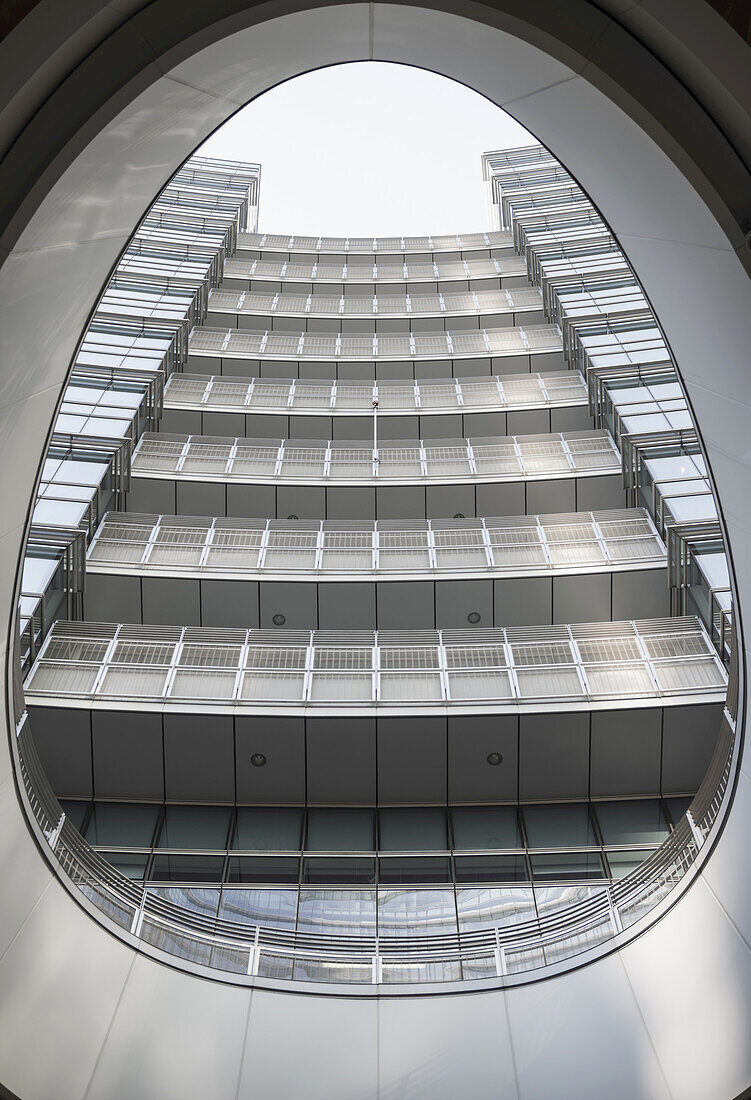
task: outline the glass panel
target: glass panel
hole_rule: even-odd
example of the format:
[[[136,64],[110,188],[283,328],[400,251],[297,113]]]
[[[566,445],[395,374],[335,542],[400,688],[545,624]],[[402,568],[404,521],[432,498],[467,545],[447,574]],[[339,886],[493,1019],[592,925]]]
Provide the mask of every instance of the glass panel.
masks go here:
[[[378,890],[378,922],[380,935],[402,936],[409,935],[451,935],[457,932],[456,910],[453,890]]]
[[[452,881],[450,861],[448,857],[435,857],[404,856],[379,859],[379,881],[383,883],[400,884],[417,883],[446,883]]]
[[[254,808],[242,807],[237,809],[237,821],[232,847],[236,849],[256,851],[299,851],[301,846],[302,817],[303,811],[299,808]]]
[[[165,821],[157,844],[158,848],[219,849],[226,849],[230,812],[230,807],[212,806],[167,806],[165,812]]]
[[[108,862],[118,871],[128,878],[139,880],[144,878],[149,857],[147,853],[141,854],[137,854],[126,852],[108,852],[106,857]]]
[[[524,856],[520,855],[508,855],[474,856],[459,856],[455,858],[455,874],[457,883],[509,882],[526,881],[529,877]]]
[[[297,931],[327,935],[363,936],[374,935],[376,927],[376,890],[304,890],[300,891]]]
[[[555,853],[531,853],[530,858],[534,880],[555,882],[563,880],[577,880],[606,877],[599,852],[577,852],[569,853],[557,852]]]
[[[521,847],[521,843],[516,806],[502,806],[500,807],[459,807],[452,809],[453,840],[455,849],[504,849]]]
[[[483,887],[475,888],[456,888],[456,899],[460,931],[471,931],[498,926],[503,927],[515,924],[522,921],[536,919],[536,912],[532,887],[494,888]]]
[[[228,862],[227,881],[231,883],[264,883],[297,884],[299,875],[299,859],[294,857],[285,857],[231,857]]]
[[[523,808],[529,847],[574,847],[595,845],[596,841],[586,803],[528,805]]]
[[[445,850],[447,846],[446,814],[444,808],[390,808],[380,810],[379,817],[380,833],[379,846],[381,851],[426,851]]]
[[[693,799],[692,797],[671,797],[664,800],[671,818],[674,825],[679,822],[689,808]]]
[[[317,808],[308,810],[306,849],[310,851],[356,851],[365,852],[374,850],[374,810],[366,808]]]
[[[669,833],[659,799],[597,802],[596,811],[604,843],[617,845],[634,844],[659,844]]]
[[[67,800],[60,800],[61,809],[65,812],[66,818],[74,827],[80,831],[87,811],[90,804],[88,801]]]
[[[140,847],[151,847],[160,806],[156,805],[138,804],[96,803],[85,834],[86,840],[93,845]]]
[[[154,882],[167,881],[196,882],[221,882],[224,862],[224,857],[220,856],[188,855],[159,855],[154,858],[150,877]]]
[[[173,904],[208,918],[214,918],[218,911],[220,889],[208,889],[191,886],[169,886],[167,887],[159,887],[149,890],[149,894],[159,897]]]
[[[348,883],[370,884],[375,882],[375,862],[374,858],[360,857],[341,858],[333,857],[316,857],[303,859],[303,868],[302,881],[307,884]]]
[[[219,912],[220,919],[243,924],[260,924],[273,927],[294,928],[297,903],[297,890],[232,889],[223,888]]]
[[[633,849],[628,851],[606,852],[612,879],[621,879],[634,870],[652,853],[655,849]]]

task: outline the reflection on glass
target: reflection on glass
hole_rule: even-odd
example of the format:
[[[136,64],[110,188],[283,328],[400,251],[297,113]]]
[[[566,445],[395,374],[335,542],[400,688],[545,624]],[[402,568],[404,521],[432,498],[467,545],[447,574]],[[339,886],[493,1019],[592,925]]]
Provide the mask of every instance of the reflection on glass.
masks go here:
[[[382,890],[378,890],[378,923],[379,935],[436,935],[457,933],[457,923],[454,893],[452,889],[414,890]]]
[[[132,879],[139,880],[144,878],[149,857],[148,854],[140,854],[125,852],[113,852],[109,851],[106,856],[107,860],[114,868],[125,876]]]
[[[366,857],[313,857],[303,859],[302,881],[307,884],[334,884],[338,883],[371,884],[375,882],[375,859]]]
[[[364,936],[374,935],[376,926],[376,890],[312,890],[302,889],[300,893],[297,931],[327,935]]]
[[[634,849],[627,851],[620,851],[616,852],[610,851],[606,853],[612,879],[619,879],[624,877],[634,870],[650,855],[654,849]]]
[[[542,917],[556,909],[574,905],[602,891],[602,887],[598,886],[582,884],[567,884],[557,886],[545,887],[535,886],[535,896],[539,916]]]
[[[530,857],[533,879],[537,881],[546,881],[555,882],[563,880],[578,880],[604,877],[604,870],[599,852],[556,852],[554,853],[532,853]]]
[[[501,887],[457,888],[456,899],[460,932],[476,930],[498,926],[503,927],[534,918],[536,914],[532,887]]]
[[[272,927],[294,928],[297,904],[297,889],[236,889],[225,887],[222,892],[219,913],[220,919],[242,924],[260,924]]]
[[[455,874],[457,883],[473,883],[494,882],[499,883],[525,881],[529,878],[525,859],[523,855],[502,855],[480,856],[456,856],[455,861]]]
[[[157,846],[161,848],[206,849],[226,849],[231,808],[219,806],[180,806],[170,805],[165,808],[165,818]]]
[[[224,862],[224,857],[220,856],[197,855],[158,855],[154,857],[150,877],[154,882],[168,881],[191,882],[221,882]]]
[[[220,892],[218,888],[210,889],[193,886],[168,886],[149,889],[149,894],[208,918],[216,917],[218,908]]]
[[[229,857],[227,881],[231,883],[262,883],[297,884],[299,874],[299,859],[295,857],[249,857]]]
[[[433,857],[403,856],[383,858],[379,860],[379,882],[392,884],[447,883],[452,881],[450,861],[448,857]]]

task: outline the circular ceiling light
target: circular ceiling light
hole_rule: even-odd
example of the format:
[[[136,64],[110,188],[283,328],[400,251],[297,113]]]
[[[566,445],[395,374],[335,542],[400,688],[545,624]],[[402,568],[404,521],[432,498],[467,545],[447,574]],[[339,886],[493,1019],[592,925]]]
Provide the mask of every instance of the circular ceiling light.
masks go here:
[[[487,763],[492,766],[496,766],[500,765],[503,761],[503,757],[501,753],[497,752],[490,752],[487,757]]]
[[[481,620],[481,614],[476,611],[471,611],[467,616],[467,620],[470,624],[474,625],[478,624]]]
[[[272,616],[272,621],[273,625],[281,627],[286,623],[286,619],[285,615],[278,613]]]
[[[265,766],[267,762],[267,758],[264,754],[260,753],[254,753],[250,758],[251,765],[255,767],[261,767]]]

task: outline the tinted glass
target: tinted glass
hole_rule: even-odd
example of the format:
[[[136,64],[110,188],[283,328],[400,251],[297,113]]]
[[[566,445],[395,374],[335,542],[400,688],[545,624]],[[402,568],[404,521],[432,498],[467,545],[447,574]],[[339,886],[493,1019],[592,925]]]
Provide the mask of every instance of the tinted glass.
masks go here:
[[[583,879],[598,878],[604,877],[604,870],[599,853],[574,852],[570,853],[531,854],[530,859],[534,881],[553,882],[568,880],[578,881]]]
[[[606,853],[612,879],[619,879],[624,877],[639,866],[655,849],[633,849],[628,851],[612,852]]]
[[[302,882],[309,884],[319,884],[354,883],[371,884],[375,882],[375,859],[364,857],[359,858],[313,857],[303,859],[303,873]]]
[[[139,880],[144,878],[149,858],[149,854],[136,854],[130,853],[108,852],[106,857],[108,862],[117,870],[128,878]]]
[[[218,888],[214,889],[191,886],[168,886],[149,889],[149,893],[181,907],[208,918],[215,917],[218,909],[220,892]]]
[[[523,810],[529,846],[541,848],[548,847],[575,847],[592,845],[596,843],[594,832],[590,820],[588,807],[586,803],[526,805]]]
[[[67,819],[74,827],[80,831],[87,811],[90,803],[86,801],[60,800],[61,809],[65,812]]]
[[[157,820],[161,807],[157,805],[139,804],[95,803],[86,831],[86,839],[93,845],[109,845],[126,847],[151,847]]]
[[[380,839],[379,846],[381,851],[426,851],[445,850],[447,846],[446,815],[444,808],[424,807],[426,808],[394,808],[382,809],[379,814]]]
[[[303,811],[299,808],[250,808],[244,807],[237,810],[237,821],[232,847],[236,849],[255,851],[300,851],[301,839]]]
[[[158,855],[154,857],[150,875],[151,880],[156,882],[165,881],[196,882],[221,882],[224,862],[224,858],[220,856],[188,855]]]
[[[504,926],[535,918],[536,914],[533,892],[531,886],[525,887],[502,887],[456,888],[456,898],[460,930],[470,931],[488,927]]]
[[[293,928],[295,923],[297,900],[297,890],[225,888],[222,892],[219,914],[220,919],[241,924],[263,924],[268,926]]]
[[[306,849],[312,851],[362,851],[366,852],[374,850],[374,810],[365,808],[316,808],[308,810],[307,825]]]
[[[665,800],[670,816],[674,825],[679,822],[689,808],[693,799],[692,797],[672,797]]]
[[[164,823],[158,841],[159,848],[209,849],[222,849],[226,848],[231,808],[214,806],[173,806],[166,806]]]
[[[491,883],[515,882],[528,880],[529,876],[524,855],[516,856],[456,856],[455,861],[456,883]]]
[[[299,859],[292,857],[281,857],[231,857],[228,862],[228,870],[227,881],[231,883],[281,883],[286,884],[297,883],[299,871]]]
[[[659,799],[621,801],[596,804],[596,811],[604,843],[617,845],[634,844],[659,844],[668,834],[667,825]]]
[[[453,890],[382,890],[378,891],[378,923],[380,935],[429,935],[452,934],[457,931],[456,909]]]
[[[443,883],[452,882],[450,861],[448,857],[432,857],[407,856],[385,858],[379,859],[379,881],[383,883],[398,884]]]
[[[376,895],[374,890],[310,890],[302,889],[300,893],[297,927],[298,931],[328,935],[362,936],[374,934],[376,923]]]
[[[452,809],[453,841],[455,849],[495,849],[516,848],[521,846],[516,806],[504,806],[502,807],[461,807]]]

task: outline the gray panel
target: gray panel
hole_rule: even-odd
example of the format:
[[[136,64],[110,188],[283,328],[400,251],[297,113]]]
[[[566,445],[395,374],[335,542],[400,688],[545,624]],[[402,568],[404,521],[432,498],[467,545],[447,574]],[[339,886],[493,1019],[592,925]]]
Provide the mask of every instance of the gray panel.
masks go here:
[[[205,627],[251,627],[259,625],[259,591],[257,582],[233,580],[214,580],[202,579],[200,583],[201,615],[201,624]]]
[[[84,619],[95,621],[137,623],[141,622],[141,591],[140,578],[136,576],[87,572],[84,596]]]
[[[451,518],[458,514],[467,517],[473,517],[475,513],[475,487],[471,484],[450,484],[446,485],[430,485],[426,486],[427,518]]]
[[[662,726],[662,708],[646,708],[638,710],[595,711],[591,717],[591,797],[655,795],[660,793]]]
[[[164,737],[165,796],[169,800],[192,800],[225,802],[235,800],[234,747],[233,721],[231,716],[204,714],[176,714],[164,713]]]
[[[435,415],[421,415],[420,420],[420,429],[422,438],[426,440],[463,438],[464,434],[461,414],[437,414]],[[500,433],[501,428],[493,428],[489,434]]]
[[[460,435],[466,437],[482,437],[496,435],[508,435],[507,422],[507,414],[503,412],[477,412],[475,413],[465,413],[463,417],[464,425]]]
[[[312,718],[307,721],[307,794],[309,803],[373,803],[376,797],[376,724],[374,719]]]
[[[453,360],[453,375],[457,378],[464,378],[487,377],[491,375],[491,361],[489,357],[481,358],[459,359]]]
[[[224,516],[226,512],[226,488],[224,483],[193,481],[187,481],[180,479],[177,483],[177,512],[182,515],[199,516]]]
[[[186,366],[186,370],[192,373],[197,373],[213,375],[218,373],[218,364],[219,360],[216,357],[208,355],[204,356],[191,352],[188,356]]]
[[[494,579],[494,622],[496,626],[518,626],[545,625],[552,622],[552,592],[553,580],[549,577],[510,577]]]
[[[272,627],[279,626],[288,629],[317,629],[317,609],[316,586],[298,582],[269,582],[260,585],[260,627]],[[285,623],[273,623],[273,617],[282,614],[285,619]]]
[[[520,757],[519,798],[526,799],[586,798],[588,794],[589,746],[589,715],[585,713],[549,713],[536,715],[521,715],[520,720]]]
[[[404,485],[400,486],[379,486],[377,493],[378,520],[392,519],[412,519],[425,516],[425,486],[416,486]]]
[[[665,708],[663,722],[662,794],[695,792],[700,784],[709,764],[716,743],[722,717],[723,707],[719,703]]]
[[[492,358],[492,375],[505,375],[529,372],[531,371],[529,354],[518,354],[516,355],[498,356]],[[507,280],[503,279],[504,286],[508,285]]]
[[[586,405],[578,406],[551,408],[551,432],[566,431],[586,430],[593,428],[593,420]]]
[[[420,439],[420,417],[416,416],[379,416],[377,424],[377,437],[379,441],[415,439]],[[371,418],[364,418],[370,427],[372,436],[373,423]],[[435,417],[434,420],[443,420],[443,417]],[[459,434],[461,429],[461,422],[459,417]]]
[[[401,718],[381,718],[378,723],[378,800],[380,804],[396,803],[419,803],[445,801],[447,794],[447,719],[441,716],[409,716]]]
[[[142,582],[143,622],[147,624],[187,626],[201,626],[199,580],[195,578],[183,578],[143,576]]]
[[[336,440],[367,440],[372,443],[373,437],[373,422],[371,417],[365,416],[336,415],[333,419],[332,438]]]
[[[98,798],[153,799],[164,799],[164,768],[162,718],[160,714],[138,712],[92,711],[91,719],[92,725],[94,794]]]
[[[235,720],[235,741],[237,802],[304,802],[306,797],[305,782],[305,723],[303,718],[296,717],[236,715]],[[266,763],[260,767],[252,765],[250,758],[256,754],[266,756]]]
[[[532,353],[530,357],[531,363],[531,369],[536,372],[558,371],[566,369],[567,365],[564,361],[562,351],[553,351],[549,352],[542,352]]]
[[[372,582],[357,582],[341,583],[331,582],[318,584],[318,628],[322,630],[334,629],[339,630],[376,629],[376,585]]]
[[[250,412],[245,414],[245,427],[238,434],[249,438],[278,439],[287,437],[288,429],[288,416],[282,415]]]
[[[525,514],[525,500],[524,483],[520,481],[503,483],[482,483],[476,485],[477,515],[481,517],[510,516]]]
[[[624,572],[615,572],[612,576],[612,616],[614,620],[669,616],[669,596],[666,569],[647,569]]]
[[[300,519],[324,519],[326,512],[325,507],[326,491],[324,486],[310,485],[289,486],[280,484],[277,488],[277,514],[280,519],[286,519],[291,516],[295,516]]]
[[[289,439],[319,439],[328,440],[332,438],[332,416],[314,416],[290,415],[289,420]]]
[[[181,408],[165,408],[159,422],[159,430],[164,433],[187,434],[202,434],[202,416],[201,411]]]
[[[576,487],[574,479],[550,479],[552,480],[529,481],[526,486],[526,514],[548,514],[558,512],[571,512],[577,509]]]
[[[569,623],[607,621],[611,619],[611,596],[610,591],[611,575],[608,571],[586,575],[571,575],[555,576],[553,584],[553,623]]]
[[[618,508],[624,507],[625,501],[625,494],[620,473],[610,475],[595,475],[588,477],[581,477],[577,479],[577,510],[592,510]]]
[[[417,361],[414,366],[414,374],[417,379],[433,379],[440,378],[444,379],[453,377],[452,370],[452,366],[450,362],[436,361]]]
[[[127,504],[128,510],[141,513],[175,514],[176,494],[174,480],[167,479],[145,478],[133,476],[130,483],[130,488],[127,494]]]
[[[275,518],[276,514],[275,491],[273,485],[227,484],[227,516],[232,517],[255,518]]]
[[[514,715],[482,716],[463,715],[448,717],[448,799],[456,802],[509,801],[518,798],[518,717]],[[499,752],[503,759],[500,765],[488,764],[488,754]]]
[[[245,414],[241,412],[224,412],[204,410],[202,414],[202,435],[217,436],[244,437],[246,431]]]
[[[507,415],[508,431],[509,435],[544,434],[550,433],[550,411],[546,408],[541,409],[509,410]]]
[[[327,517],[331,519],[360,519],[371,520],[375,518],[375,490],[369,487],[347,486],[331,486],[326,489],[327,509]]]
[[[377,376],[380,381],[387,380],[406,381],[411,381],[414,377],[413,363],[409,362],[403,362],[393,361],[380,363],[379,362]]]
[[[344,361],[337,364],[337,377],[344,380],[359,381],[366,379],[369,381],[375,380],[376,374],[375,364],[372,362],[348,362]]]
[[[393,582],[380,581],[376,587],[377,609],[377,629],[432,629],[435,625],[435,602],[434,585],[432,581],[415,581]]]
[[[92,797],[92,747],[90,714],[88,710],[42,707],[29,707],[28,712],[31,731],[42,766],[57,797]]]
[[[460,628],[468,630],[474,627],[485,628],[493,625],[493,580],[476,579],[478,580],[444,581],[436,581],[436,628]],[[480,614],[480,620],[476,623],[470,622],[467,617],[471,614]]]

